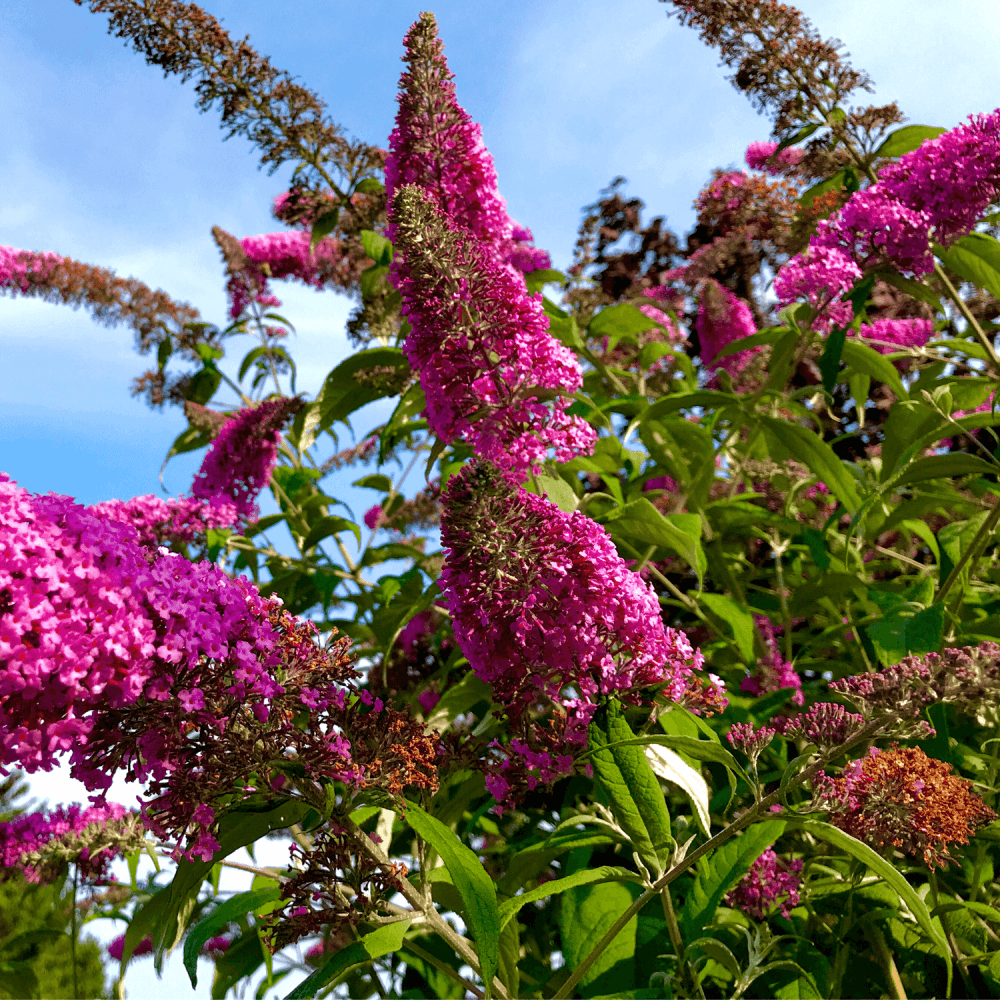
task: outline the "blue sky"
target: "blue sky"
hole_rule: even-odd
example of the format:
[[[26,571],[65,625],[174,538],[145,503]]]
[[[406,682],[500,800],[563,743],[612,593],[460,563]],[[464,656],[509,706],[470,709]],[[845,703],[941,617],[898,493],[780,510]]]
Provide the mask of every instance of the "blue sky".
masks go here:
[[[216,115],[195,112],[191,87],[160,74],[106,33],[105,21],[65,0],[5,0],[0,30],[0,102],[4,109],[0,160],[0,244],[57,252],[132,275],[196,305],[210,321],[224,320],[223,272],[209,230],[215,223],[239,236],[273,230],[269,200],[287,186],[287,169],[270,178],[256,169],[256,152],[241,138],[222,143]],[[482,124],[512,216],[531,227],[558,267],[569,263],[581,210],[615,174],[629,178],[629,189],[681,233],[692,219],[691,203],[712,167],[738,164],[749,141],[766,138],[769,126],[725,80],[716,56],[652,0],[475,0],[448,0],[434,6],[462,105]],[[154,413],[128,395],[128,382],[144,367],[126,330],[97,327],[86,315],[43,303],[0,298],[0,339],[5,376],[0,389],[0,468],[32,491],[69,493],[86,502],[153,492],[163,455],[185,422],[177,410]],[[1000,105],[1000,81],[994,69],[1000,34],[997,0],[878,0],[805,0],[801,5],[824,35],[842,38],[855,64],[872,74],[880,101],[898,100],[911,122],[947,126]],[[400,0],[238,0],[206,4],[235,36],[249,34],[254,45],[325,98],[334,119],[361,138],[383,146],[391,128],[402,35],[424,5]],[[300,333],[291,346],[301,366],[301,387],[312,392],[348,349],[342,329],[349,307],[342,297],[281,285],[276,290]],[[172,493],[186,490],[197,458],[172,465],[165,480]],[[62,776],[37,782],[38,792],[57,798],[73,794]],[[155,989],[186,996],[186,983],[176,978]],[[144,996],[141,975],[129,987]]]

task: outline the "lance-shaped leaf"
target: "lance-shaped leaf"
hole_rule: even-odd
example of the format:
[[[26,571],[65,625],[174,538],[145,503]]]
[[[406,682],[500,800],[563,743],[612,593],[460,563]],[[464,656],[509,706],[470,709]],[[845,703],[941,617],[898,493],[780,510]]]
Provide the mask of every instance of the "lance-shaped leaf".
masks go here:
[[[522,907],[530,903],[556,895],[578,886],[598,882],[616,881],[641,883],[640,877],[633,872],[623,868],[614,866],[601,866],[593,869],[582,869],[566,877],[547,882],[533,889],[504,901],[500,906],[499,910],[502,927],[506,925]]]
[[[316,996],[320,990],[336,978],[353,967],[399,951],[410,921],[400,921],[382,926],[337,952],[319,969],[308,977],[286,996],[286,1000],[305,1000]]]
[[[865,864],[891,887],[910,911],[914,918],[944,959],[951,975],[951,954],[946,940],[932,919],[925,903],[901,873],[893,865],[871,848],[856,838],[834,826],[818,820],[790,815],[787,821],[835,846]]]
[[[669,857],[673,842],[670,827],[670,819],[659,783],[642,749],[626,741],[635,739],[617,701],[611,700],[597,710],[588,731],[588,745],[592,753],[590,759],[595,776],[609,800],[613,815],[632,842],[633,847],[645,864],[653,871],[662,871]]]
[[[684,937],[689,940],[695,938],[710,922],[723,897],[749,870],[755,860],[779,838],[785,827],[784,820],[771,820],[750,826],[743,834],[732,838],[699,863],[695,880],[679,916]]]
[[[686,560],[701,581],[707,568],[707,562],[701,544],[701,517],[696,514],[677,514],[664,517],[648,499],[641,498],[613,511],[602,520],[612,537],[620,537],[643,551],[651,545],[668,548]]]
[[[855,480],[844,462],[839,459],[830,446],[817,434],[798,424],[760,415],[760,420],[768,437],[775,441],[796,459],[806,465],[837,497],[852,514],[862,505]]]
[[[440,821],[413,803],[407,803],[405,818],[411,829],[436,850],[447,868],[464,904],[469,929],[475,941],[481,965],[481,973],[487,997],[491,995],[493,977],[497,970],[499,958],[499,939],[501,927],[495,885],[475,853],[458,839],[455,833]]]
[[[214,936],[225,930],[229,925],[244,917],[266,903],[273,902],[281,898],[281,888],[268,887],[237,894],[220,905],[207,917],[190,930],[185,940],[183,952],[184,965],[190,977],[192,988],[197,987],[197,962],[202,947]]]

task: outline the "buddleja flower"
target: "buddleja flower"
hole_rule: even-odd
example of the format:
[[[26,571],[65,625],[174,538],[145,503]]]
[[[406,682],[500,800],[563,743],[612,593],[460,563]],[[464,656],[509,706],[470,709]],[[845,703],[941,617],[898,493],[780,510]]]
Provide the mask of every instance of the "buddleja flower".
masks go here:
[[[787,147],[779,152],[778,143],[761,141],[756,141],[749,144],[745,153],[745,161],[751,169],[764,170],[768,173],[774,175],[780,174],[801,163],[805,155],[802,149]]]
[[[840,250],[816,244],[786,263],[775,277],[774,290],[781,305],[789,305],[800,299],[807,301],[816,311],[813,327],[822,332],[828,332],[832,326],[848,326],[853,318],[853,309],[850,303],[840,300],[861,279],[862,273],[857,264]]]
[[[921,347],[925,345],[933,334],[933,322],[927,319],[913,318],[903,319],[881,318],[870,324],[861,324],[859,331],[860,336],[873,342],[874,348],[884,355],[899,349]]]
[[[127,500],[109,500],[94,505],[89,509],[101,517],[132,525],[137,531],[140,543],[149,548],[172,544],[189,545],[210,530],[236,527],[241,518],[233,502],[218,500],[212,502],[186,497],[165,499],[147,494]]]
[[[972,782],[952,774],[950,765],[929,757],[918,747],[902,748],[895,745],[887,752],[876,752],[848,766],[843,777],[819,783],[821,800],[829,810],[831,822],[860,840],[879,848],[891,846],[923,860],[931,868],[948,865],[953,859],[948,849],[950,844],[965,844],[978,827],[996,818],[996,814],[972,792]]]
[[[325,787],[339,781],[345,798],[369,787],[398,799],[406,787],[435,789],[439,741],[417,721],[358,688],[347,637],[319,645],[315,625],[289,616],[276,599],[264,599],[247,583],[242,612],[230,625],[229,645],[159,679],[160,685],[132,704],[99,714],[73,772],[96,783],[101,773],[121,772],[146,784],[143,813],[147,827],[160,838],[176,842],[175,854],[210,858],[217,848],[216,825],[223,811],[245,802],[257,802],[270,796],[302,796],[316,809],[328,808]]]
[[[704,366],[710,370],[725,370],[735,381],[749,365],[760,349],[744,350],[719,357],[719,352],[735,341],[751,336],[757,332],[749,307],[728,290],[712,279],[708,279],[701,286],[699,298],[699,310],[696,327],[701,347],[701,355]]]
[[[755,860],[750,869],[733,890],[726,894],[725,901],[727,906],[740,909],[757,920],[763,920],[771,906],[780,901],[780,911],[783,916],[789,917],[791,909],[799,904],[799,889],[801,882],[802,861],[782,859],[769,847]]]
[[[923,717],[926,707],[937,702],[953,704],[960,710],[977,718],[982,725],[995,724],[1000,693],[1000,643],[986,642],[976,647],[950,648],[923,656],[910,656],[877,672],[858,675],[831,682],[830,687],[854,703],[868,722],[882,715],[891,715],[898,721],[894,732],[902,739],[912,735],[922,738],[934,733]]]
[[[528,296],[520,279],[498,259],[492,247],[458,227],[415,186],[399,190],[394,201],[395,236],[398,253],[393,262],[394,283],[403,297],[402,313],[413,327],[403,347],[412,368],[419,372],[426,399],[426,414],[431,430],[444,441],[465,440],[480,456],[522,476],[530,468],[541,466],[552,449],[558,462],[592,450],[595,432],[582,418],[566,413],[571,401],[562,395],[579,389],[583,379],[575,355],[549,335],[539,296]]]
[[[878,182],[864,190],[855,192],[841,209],[819,224],[806,253],[791,259],[775,280],[775,289],[783,305],[804,294],[813,302],[817,289],[824,288],[840,293],[850,288],[863,270],[886,265],[919,277],[934,270],[932,243],[948,244],[970,232],[987,207],[1000,197],[1000,109],[989,114],[971,117],[969,122],[926,142],[882,169]],[[832,322],[845,327],[851,316],[842,308]],[[857,276],[847,285],[850,269],[843,263],[846,259],[858,269]],[[839,276],[830,275],[829,260],[823,249],[836,255],[833,269]],[[828,325],[815,324],[817,329],[828,329]]]
[[[270,290],[269,281],[273,279],[293,279],[315,288],[333,287],[348,288],[359,278],[359,266],[344,253],[339,241],[329,238],[321,239],[314,248],[310,249],[311,235],[308,231],[290,230],[245,237],[239,240],[215,226],[213,235],[223,254],[229,275],[227,290],[230,302],[230,314],[234,319],[239,318],[250,303],[255,302],[263,308],[277,308],[281,303]]]
[[[390,211],[389,238],[396,243],[397,223],[392,210],[395,194],[407,185],[417,185],[450,220],[493,247],[498,257],[519,272],[550,267],[548,253],[531,246],[532,233],[509,218],[504,200],[499,193],[494,162],[483,141],[480,127],[457,102],[453,77],[448,68],[434,15],[425,11],[404,36],[406,70],[399,81],[398,111],[385,168],[387,196]]]
[[[239,516],[250,519],[256,516],[256,496],[268,485],[277,459],[280,431],[290,416],[301,408],[303,402],[295,397],[282,397],[244,408],[229,418],[212,443],[194,479],[191,491],[192,497],[218,504],[233,504]]]
[[[466,467],[445,489],[441,536],[447,559],[439,583],[447,595],[456,638],[476,675],[494,685],[494,695],[517,721],[541,698],[568,712],[564,743],[581,744],[599,696],[614,693],[627,697],[653,685],[662,685],[668,697],[680,701],[692,684],[692,671],[703,662],[683,635],[663,625],[655,592],[625,565],[604,529],[580,512],[565,513],[549,501],[512,484],[492,466],[484,463]]]
[[[801,739],[820,748],[832,748],[845,743],[864,728],[865,720],[860,714],[848,712],[842,705],[831,703],[816,703],[805,712],[789,717],[780,717],[774,720],[774,729],[786,739]]]
[[[758,661],[756,672],[741,683],[741,690],[753,695],[758,696],[789,688],[795,689],[789,699],[793,704],[800,705],[804,704],[804,696],[801,690],[802,682],[793,665],[782,656],[777,638],[777,630],[771,621],[764,616],[758,615],[755,619],[755,623],[767,650],[767,655]]]
[[[58,808],[50,812],[41,811],[23,814],[8,822],[0,823],[0,863],[7,874],[18,872],[29,882],[50,883],[56,879],[67,863],[77,864],[79,876],[86,885],[105,885],[110,877],[109,866],[114,859],[141,848],[145,842],[145,830],[137,814],[115,803],[102,807],[84,808],[78,805]]]

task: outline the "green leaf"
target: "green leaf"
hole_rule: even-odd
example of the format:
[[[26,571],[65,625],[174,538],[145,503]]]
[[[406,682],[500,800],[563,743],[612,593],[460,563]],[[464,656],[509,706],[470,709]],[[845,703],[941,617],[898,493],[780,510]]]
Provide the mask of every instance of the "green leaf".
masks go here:
[[[564,479],[542,475],[533,475],[525,485],[526,490],[540,496],[546,495],[550,502],[564,512],[571,513],[577,509],[577,497],[572,488]]]
[[[832,176],[813,185],[801,194],[798,200],[803,207],[810,208],[816,198],[829,192],[841,190],[845,186],[846,175],[844,170],[840,170]]]
[[[614,840],[608,833],[588,831],[573,831],[561,833],[555,833],[544,840],[519,850],[511,859],[507,871],[498,883],[499,890],[506,895],[512,895],[525,883],[547,869],[554,859],[570,851],[614,844]]]
[[[410,921],[404,920],[382,926],[366,934],[362,938],[337,952],[319,969],[309,976],[286,996],[286,1000],[305,1000],[316,996],[318,992],[334,979],[353,967],[399,951],[402,945]]]
[[[613,866],[602,866],[591,869],[582,869],[569,876],[544,883],[533,889],[504,901],[498,908],[502,927],[506,925],[524,905],[562,893],[572,888],[590,883],[611,881],[620,882],[640,882],[639,876],[627,869]]]
[[[339,206],[324,212],[316,218],[311,229],[309,252],[312,253],[320,242],[328,236],[337,226],[339,219]]]
[[[754,624],[752,615],[746,608],[728,596],[720,594],[697,593],[697,598],[704,604],[728,627],[736,642],[741,655],[746,663],[755,661],[754,646]]]
[[[933,479],[952,478],[973,474],[984,475],[989,474],[996,475],[1000,474],[1000,466],[968,453],[955,452],[950,454],[931,456],[914,461],[893,485],[899,487]]]
[[[951,954],[946,940],[931,918],[925,903],[901,873],[889,862],[867,845],[834,826],[818,820],[790,814],[787,821],[841,849],[851,856],[867,865],[870,870],[881,878],[894,890],[943,957],[951,974]]]
[[[723,896],[748,872],[754,861],[781,836],[786,824],[783,820],[769,820],[751,826],[740,836],[732,838],[699,863],[694,883],[679,914],[683,936],[687,939],[695,939],[710,922]]]
[[[634,306],[627,304],[619,304],[605,307],[593,317],[587,329],[588,337],[608,337],[608,350],[613,348],[623,337],[634,336],[640,333],[656,328],[657,324]]]
[[[393,244],[385,236],[369,230],[362,230],[360,234],[363,247],[367,256],[372,259],[375,265],[386,266],[393,260]]]
[[[528,292],[534,294],[541,291],[546,284],[557,282],[561,283],[567,279],[562,272],[552,269],[539,269],[534,271],[526,273],[524,276]]]
[[[355,192],[364,194],[384,192],[385,188],[380,181],[373,177],[369,177],[361,180],[355,187]]]
[[[1000,299],[1000,247],[995,239],[984,234],[972,233],[960,239],[947,250],[936,243],[933,251],[947,267],[961,278],[988,292],[995,298]]]
[[[707,390],[701,390],[693,392],[672,394],[658,401],[643,412],[638,419],[640,422],[661,419],[665,416],[679,411],[699,408],[707,410],[714,410],[740,402],[740,397],[734,394]]]
[[[402,383],[409,374],[409,365],[401,349],[392,347],[379,347],[352,354],[333,369],[326,378],[322,391],[322,401],[320,426],[325,429],[335,422],[344,420],[352,413],[374,400],[396,394],[395,384]],[[377,370],[380,379],[366,379],[365,374]],[[396,374],[387,374],[385,369],[392,369]]]
[[[658,777],[679,787],[688,798],[699,826],[706,837],[710,836],[710,814],[709,806],[710,798],[708,786],[700,770],[694,768],[675,752],[661,745],[651,744],[645,748],[645,754],[653,771]]]
[[[468,927],[476,943],[486,997],[492,996],[492,980],[497,970],[499,958],[499,937],[501,928],[494,882],[486,872],[478,856],[460,840],[453,831],[415,804],[407,803],[405,818],[411,829],[437,851],[448,870],[465,906]]]
[[[924,403],[913,400],[899,400],[891,406],[884,426],[881,481],[885,483],[901,464],[916,451],[922,438],[941,425],[942,421],[939,415]]]
[[[651,545],[668,548],[686,560],[701,581],[707,569],[707,561],[701,545],[701,517],[696,514],[677,514],[665,516],[646,498],[640,498],[610,512],[601,520],[613,537],[620,537],[643,549]]]
[[[744,779],[749,785],[749,780],[742,768],[730,752],[718,742],[697,739],[693,737],[664,734],[651,734],[623,740],[621,745],[640,746],[658,745],[665,746],[698,760],[719,763]],[[589,751],[577,759],[582,761],[590,756]]]
[[[560,904],[559,925],[562,949],[567,969],[571,970],[580,964],[600,941],[604,935],[633,902],[633,892],[629,886],[619,883],[606,882],[573,888],[563,893]],[[578,989],[580,997],[590,997],[607,993],[618,995],[634,986],[637,918],[633,916],[582,977]]]
[[[852,339],[844,342],[842,354],[843,361],[850,369],[866,375],[889,386],[898,399],[908,399],[908,394],[893,363],[884,356],[870,347]]]
[[[943,128],[921,125],[908,125],[891,132],[875,152],[875,157],[888,157],[895,158],[916,149],[925,141],[940,135],[947,130]]]
[[[126,931],[122,960],[122,970],[127,965],[135,948],[144,937],[151,934],[156,951],[155,962],[158,970],[162,968],[163,955],[179,943],[192,912],[201,883],[217,862],[226,858],[237,850],[259,840],[275,829],[285,829],[300,821],[309,809],[306,803],[299,801],[287,801],[263,810],[239,809],[224,813],[218,821],[217,840],[220,846],[211,859],[194,861],[183,860],[179,862],[172,882],[135,912]]]
[[[302,544],[302,550],[306,551],[316,545],[323,539],[343,531],[352,531],[355,535],[360,546],[361,538],[361,531],[359,526],[354,522],[348,519],[334,515],[326,515],[314,524]]]
[[[937,651],[941,643],[944,625],[944,605],[934,604],[916,614],[908,614],[902,611],[891,612],[875,623],[867,626],[866,631],[883,663],[890,666],[897,663],[909,654],[923,654]]]
[[[659,783],[643,751],[629,741],[635,738],[624,716],[619,702],[612,699],[595,712],[588,731],[588,746],[594,774],[608,798],[615,819],[631,840],[633,848],[649,869],[658,873],[664,871],[673,846],[669,815]]]
[[[427,717],[425,724],[427,729],[444,732],[457,717],[470,710],[473,706],[482,701],[491,702],[492,689],[470,671],[458,683],[449,687]]]
[[[352,483],[354,487],[365,488],[387,493],[392,490],[392,482],[390,478],[383,474],[374,474],[364,476]]]
[[[879,270],[877,274],[879,278],[914,298],[931,305],[937,313],[943,311],[940,300],[936,294],[927,285],[904,276],[895,271]]]
[[[828,336],[819,363],[823,387],[830,394],[838,380],[842,354],[845,343],[847,331],[841,327],[836,327]]]
[[[253,912],[263,904],[281,899],[281,888],[264,888],[237,894],[220,905],[207,917],[189,931],[185,940],[183,954],[183,962],[191,980],[192,988],[197,987],[197,962],[201,949],[209,939],[221,932],[230,924]]]
[[[861,504],[856,483],[845,463],[840,460],[829,445],[815,433],[798,424],[762,415],[759,419],[769,437],[775,440],[796,459],[806,465],[837,497],[849,512],[854,513]]]

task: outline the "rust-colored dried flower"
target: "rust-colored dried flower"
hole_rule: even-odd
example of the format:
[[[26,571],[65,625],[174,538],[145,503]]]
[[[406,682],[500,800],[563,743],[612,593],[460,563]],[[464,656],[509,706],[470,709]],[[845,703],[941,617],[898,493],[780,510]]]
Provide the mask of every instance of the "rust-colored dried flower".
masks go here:
[[[953,774],[949,764],[929,757],[918,747],[900,748],[895,744],[887,751],[874,753],[848,766],[843,777],[833,780],[822,795],[832,805],[831,816],[833,823],[853,836],[875,847],[891,846],[923,860],[931,868],[948,865],[953,859],[948,850],[949,844],[967,844],[978,827],[995,819],[996,815],[972,790],[972,782]]]

